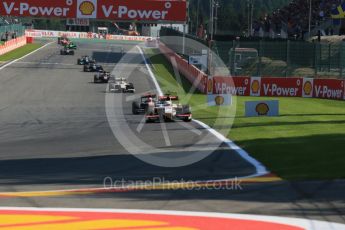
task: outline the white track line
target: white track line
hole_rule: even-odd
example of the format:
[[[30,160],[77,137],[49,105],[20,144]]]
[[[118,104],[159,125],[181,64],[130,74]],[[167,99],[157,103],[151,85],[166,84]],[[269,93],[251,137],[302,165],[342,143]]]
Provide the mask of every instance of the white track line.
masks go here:
[[[145,65],[154,84],[156,89],[157,89],[159,96],[163,96],[163,93],[158,82],[153,73],[150,66],[149,65],[144,54],[142,50],[139,46],[136,46],[138,49],[144,61]]]
[[[27,57],[33,54],[46,47],[55,42],[51,42],[49,43],[48,43],[41,47],[27,54],[20,58],[14,60],[8,63],[1,67],[0,66],[0,70],[2,70],[7,67]]]
[[[40,208],[18,207],[0,207],[0,211],[30,211],[33,216],[35,214],[31,212],[45,212],[87,212],[102,213],[125,214],[143,214],[176,216],[193,217],[217,218],[243,220],[246,221],[261,221],[269,223],[283,224],[302,228],[306,230],[345,230],[345,226],[344,224],[321,221],[305,219],[297,218],[283,217],[271,216],[257,215],[237,214],[233,214],[210,212],[200,212],[178,211],[153,210],[119,209],[95,209],[73,208]]]
[[[200,121],[196,120],[193,119],[194,122],[198,124],[211,133],[222,142],[226,144],[233,150],[241,157],[248,162],[254,166],[256,170],[256,173],[248,176],[246,178],[262,176],[270,173],[263,164],[254,158],[249,155],[246,151],[237,145],[232,141],[229,139],[225,137],[220,133],[214,129],[210,127],[204,123]],[[136,46],[138,49],[144,61],[145,65],[154,84],[156,88],[159,93],[159,95],[163,95],[163,93],[153,72],[150,67],[142,50],[139,46]]]

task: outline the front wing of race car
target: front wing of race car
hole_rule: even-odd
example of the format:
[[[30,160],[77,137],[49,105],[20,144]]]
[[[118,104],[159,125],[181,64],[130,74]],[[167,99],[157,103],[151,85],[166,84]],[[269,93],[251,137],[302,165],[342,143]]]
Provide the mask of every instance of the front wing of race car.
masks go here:
[[[192,120],[192,113],[173,113],[165,111],[162,115],[158,112],[157,112],[153,114],[147,114],[146,113],[145,118],[147,122],[162,121],[170,121],[181,120],[187,122],[193,121]]]

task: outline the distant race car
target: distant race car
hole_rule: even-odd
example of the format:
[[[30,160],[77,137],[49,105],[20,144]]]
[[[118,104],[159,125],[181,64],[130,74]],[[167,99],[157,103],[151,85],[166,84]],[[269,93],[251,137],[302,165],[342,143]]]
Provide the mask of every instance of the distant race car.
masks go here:
[[[63,46],[67,45],[70,41],[67,37],[63,36],[61,37],[59,37],[58,40],[58,44],[63,45]]]
[[[151,99],[154,103],[157,101],[157,95],[155,94],[150,94],[151,93],[141,96],[140,101],[134,101],[132,104],[132,113],[135,115],[141,114],[145,114],[148,107],[148,103]]]
[[[145,118],[146,122],[164,121],[165,122],[173,121],[178,120],[182,120],[186,122],[188,122],[192,121],[192,114],[191,109],[189,105],[183,105],[178,103],[178,96],[165,95],[158,98],[158,101],[157,101],[153,103],[149,101],[148,106],[145,113]]]
[[[133,83],[129,83],[128,84],[127,79],[123,78],[115,78],[115,81],[109,83],[109,92],[114,93],[135,93],[135,89]]]
[[[89,64],[85,64],[83,69],[85,73],[86,72],[99,72],[104,71],[103,67],[102,66],[95,63],[87,63]]]
[[[105,71],[101,71],[94,75],[94,83],[108,83],[108,82],[110,78],[110,73]]]
[[[60,55],[74,55],[75,54],[74,50],[72,50],[68,48],[64,47],[64,48],[60,50]]]
[[[65,44],[65,48],[66,47],[70,49],[76,50],[77,49],[77,45],[74,43],[70,41],[68,42],[70,43]]]
[[[79,65],[83,65],[91,63],[95,63],[97,62],[93,59],[92,59],[88,56],[83,56],[77,60],[77,64]]]

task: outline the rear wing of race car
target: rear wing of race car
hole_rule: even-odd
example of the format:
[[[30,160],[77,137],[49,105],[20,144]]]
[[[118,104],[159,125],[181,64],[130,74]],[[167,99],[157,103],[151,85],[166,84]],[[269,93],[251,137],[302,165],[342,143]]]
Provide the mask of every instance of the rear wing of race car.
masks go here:
[[[164,96],[160,96],[159,99],[161,101],[171,101],[169,100],[174,101],[178,101],[179,99],[179,97],[177,96],[166,95]]]
[[[144,99],[145,98],[155,98],[158,96],[155,94],[146,94],[141,97],[142,98]]]

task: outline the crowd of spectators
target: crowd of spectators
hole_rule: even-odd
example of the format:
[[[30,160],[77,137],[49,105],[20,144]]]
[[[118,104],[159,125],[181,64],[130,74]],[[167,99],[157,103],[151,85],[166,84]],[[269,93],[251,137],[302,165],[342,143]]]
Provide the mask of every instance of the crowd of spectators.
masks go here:
[[[14,30],[8,30],[12,24],[13,25],[20,24],[20,21],[16,18],[11,17],[7,16],[3,17],[4,16],[0,16],[0,40],[4,42],[17,38],[18,34],[18,31]]]
[[[288,37],[302,38],[305,33],[309,31],[309,24],[310,0],[292,0],[289,5],[275,11],[270,15],[266,15],[262,17],[258,20],[254,22],[253,29],[254,36],[259,36],[260,32],[264,36],[270,36],[270,34],[280,34],[283,30]],[[312,0],[312,15],[311,25],[312,29],[317,26],[324,21],[330,18],[332,9],[335,8],[341,4],[343,0]],[[330,30],[329,33],[333,33]]]

